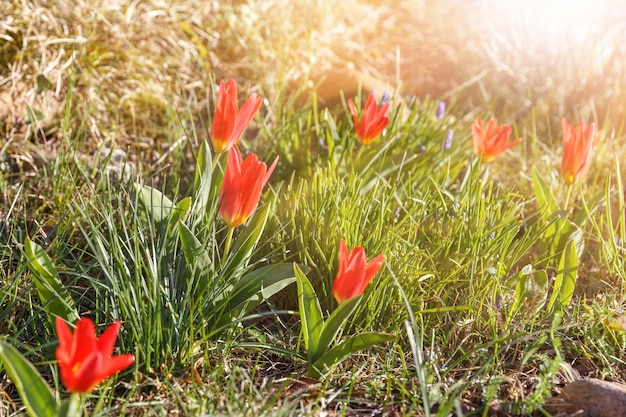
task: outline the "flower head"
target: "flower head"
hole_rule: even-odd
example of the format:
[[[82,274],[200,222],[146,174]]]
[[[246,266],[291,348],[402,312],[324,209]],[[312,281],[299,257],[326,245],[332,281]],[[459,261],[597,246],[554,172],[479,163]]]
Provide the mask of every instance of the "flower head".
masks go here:
[[[380,254],[368,263],[366,261],[366,255],[363,247],[356,247],[349,253],[343,238],[340,242],[339,269],[333,285],[333,293],[338,303],[341,303],[351,298],[362,294],[370,281],[381,267],[384,261],[384,255]]]
[[[452,143],[454,134],[454,130],[452,129],[448,129],[446,137],[444,138],[443,145],[443,149],[446,150],[450,149],[452,147]]]
[[[225,152],[238,142],[248,125],[259,109],[262,103],[262,98],[253,93],[244,103],[240,109],[238,109],[237,86],[235,80],[231,79],[226,82],[221,81],[218,93],[215,113],[211,129],[211,141],[216,152],[219,153]]]
[[[435,115],[438,121],[439,120],[440,121],[444,119],[446,107],[445,102],[441,101],[439,101],[436,108]]]
[[[562,176],[567,184],[572,184],[577,176],[585,171],[589,164],[593,147],[595,143],[594,139],[595,135],[595,124],[591,123],[589,126],[585,126],[585,122],[581,120],[576,126],[571,125],[565,118],[562,118],[563,150],[563,155],[561,167]]]
[[[90,391],[103,381],[118,372],[130,366],[134,361],[134,356],[130,354],[124,354],[112,357],[114,346],[120,327],[120,322],[114,322],[97,338],[94,325],[90,318],[83,317],[78,320],[73,334],[68,326],[62,318],[56,317],[56,323],[57,334],[59,341],[59,345],[55,352],[59,365],[62,381],[68,391],[75,393],[86,393]]]
[[[522,137],[512,141],[508,141],[512,131],[510,126],[506,125],[498,126],[497,119],[492,118],[485,127],[481,118],[477,118],[472,126],[472,132],[474,143],[474,152],[480,157],[482,161],[486,163],[491,161],[509,148],[522,142]]]
[[[229,227],[236,227],[244,223],[250,216],[255,209],[259,201],[262,190],[278,162],[278,156],[268,170],[265,163],[259,161],[255,154],[249,154],[244,161],[237,147],[233,146],[228,153],[228,160],[220,194],[221,205],[219,210],[220,214]]]
[[[358,111],[352,99],[348,99],[348,107],[352,116],[357,139],[364,145],[371,143],[382,134],[383,130],[387,127],[390,121],[389,115],[391,103],[388,100],[380,105],[377,104],[376,93],[372,91],[367,100],[360,121]]]

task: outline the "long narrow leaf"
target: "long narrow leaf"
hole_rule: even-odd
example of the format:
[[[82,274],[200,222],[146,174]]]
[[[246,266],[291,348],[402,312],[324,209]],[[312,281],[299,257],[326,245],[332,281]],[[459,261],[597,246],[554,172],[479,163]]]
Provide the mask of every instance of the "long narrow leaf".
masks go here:
[[[324,322],[323,321],[322,313],[318,298],[310,282],[297,264],[294,264],[294,270],[298,291],[298,301],[301,324],[303,331],[303,335],[309,363],[313,362],[312,360],[316,355],[319,339]]]
[[[377,332],[366,332],[354,336],[330,350],[313,363],[307,374],[312,377],[319,378],[322,372],[333,367],[347,358],[351,355],[361,350],[373,347],[373,346],[394,340],[395,336],[390,334]]]
[[[327,319],[322,327],[320,334],[317,352],[315,352],[317,356],[323,355],[325,351],[329,348],[342,327],[349,317],[357,307],[362,297],[363,296],[358,296],[349,299],[339,305]],[[313,361],[318,359],[316,356]]]
[[[229,309],[231,316],[238,317],[241,313],[245,314],[257,306],[264,300],[270,297],[283,289],[295,281],[294,270],[292,264],[274,264],[262,267],[243,276],[232,289],[231,298],[229,302]]]
[[[204,289],[208,288],[208,278],[213,272],[213,266],[210,258],[202,244],[182,221],[179,221],[179,234],[184,256],[189,269],[193,274],[197,274],[198,278],[196,282],[196,288]]]
[[[212,178],[212,161],[211,152],[207,141],[203,141],[200,147],[196,163],[196,168],[193,191],[193,198],[192,217],[196,223],[200,222],[208,212],[211,192]]]
[[[270,205],[268,204],[261,210],[256,213],[234,243],[228,260],[223,270],[222,274],[227,277],[233,276],[238,271],[245,267],[249,258],[252,254],[257,244],[266,224],[270,211]]]
[[[533,169],[532,174],[532,181],[533,187],[537,201],[540,210],[544,211],[544,220],[548,217],[553,213],[559,210],[559,207],[548,185],[538,173],[536,169]]]
[[[49,386],[45,382],[42,376],[28,360],[11,345],[0,339],[0,358],[3,361],[5,370],[13,382],[29,415],[33,417],[55,417],[58,405]]]
[[[53,324],[55,316],[59,316],[70,322],[75,322],[78,318],[78,314],[73,301],[67,289],[63,284],[54,265],[48,256],[42,248],[27,237],[25,243],[25,254],[27,262],[27,266],[31,273],[34,281],[41,301],[44,306],[50,320]]]
[[[134,187],[138,200],[144,207],[154,222],[160,225],[163,222],[168,220],[171,212],[174,207],[174,203],[159,191],[151,187],[139,184],[135,184]]]
[[[172,236],[175,229],[178,225],[179,220],[185,216],[189,211],[191,204],[191,197],[187,197],[182,199],[177,203],[172,211],[168,220],[168,236]]]
[[[571,239],[567,244],[562,254],[559,264],[559,268],[556,275],[552,294],[547,307],[548,312],[559,311],[570,303],[574,291],[578,267],[578,258],[576,252],[575,242]]]
[[[578,270],[578,259],[575,242],[571,239],[568,243],[562,255],[559,265],[559,269],[557,273],[557,280],[559,275],[561,275],[561,282],[562,282],[559,294],[559,300],[562,306],[565,307],[569,305],[574,293]]]
[[[202,244],[183,222],[179,221],[179,233],[185,259],[188,265],[197,268],[202,268],[210,267],[211,261]]]

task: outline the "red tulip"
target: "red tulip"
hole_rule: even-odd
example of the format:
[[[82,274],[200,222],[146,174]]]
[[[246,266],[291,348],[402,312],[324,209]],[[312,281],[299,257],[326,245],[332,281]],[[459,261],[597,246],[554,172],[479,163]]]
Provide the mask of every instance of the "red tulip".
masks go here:
[[[572,184],[577,176],[585,171],[590,161],[593,145],[594,147],[595,124],[593,123],[586,127],[584,121],[580,121],[576,126],[571,125],[565,118],[562,118],[563,148],[563,155],[561,168],[562,176],[567,184]]]
[[[211,130],[211,141],[215,151],[221,153],[228,150],[239,141],[244,131],[261,106],[262,102],[262,98],[253,93],[244,103],[238,111],[237,87],[235,80],[231,79],[225,83],[222,79],[218,92],[216,108]]]
[[[73,334],[62,318],[56,317],[56,326],[59,343],[56,354],[61,374],[61,380],[69,392],[78,393],[85,393],[89,392],[104,380],[118,372],[130,366],[134,361],[134,356],[130,354],[124,354],[112,357],[113,349],[120,327],[120,322],[115,322],[98,338],[96,337],[94,325],[91,319],[84,317],[79,319]]]
[[[355,105],[351,99],[348,100],[348,108],[352,115],[354,125],[357,139],[364,145],[369,144],[381,135],[383,131],[388,125],[390,121],[389,115],[391,103],[387,101],[378,106],[375,92],[371,92],[368,98],[362,115],[359,123],[359,115]]]
[[[236,227],[244,223],[250,216],[258,204],[262,190],[278,162],[278,156],[268,170],[266,164],[258,161],[256,154],[249,154],[244,161],[237,147],[235,146],[230,149],[228,156],[228,160],[220,195],[221,203],[219,211],[222,217],[229,227]]]
[[[510,142],[509,140],[512,130],[510,126],[506,125],[498,126],[497,119],[493,118],[489,121],[485,129],[481,118],[477,118],[472,126],[472,132],[474,143],[474,150],[477,156],[479,156],[483,162],[487,163],[493,160],[498,156],[509,148],[522,142],[522,137]]]
[[[366,261],[366,255],[363,247],[355,247],[349,255],[344,239],[341,239],[340,244],[339,265],[339,269],[333,285],[333,293],[338,303],[341,303],[351,298],[362,294],[370,281],[381,267],[384,261],[384,255],[380,254],[368,263]]]

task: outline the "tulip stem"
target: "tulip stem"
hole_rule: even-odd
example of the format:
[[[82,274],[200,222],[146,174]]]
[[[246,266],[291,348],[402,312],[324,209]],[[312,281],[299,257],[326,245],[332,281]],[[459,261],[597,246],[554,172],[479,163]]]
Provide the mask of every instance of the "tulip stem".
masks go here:
[[[225,245],[223,257],[223,262],[225,262],[228,257],[232,241],[233,233],[235,228],[229,226],[225,243]]]
[[[84,396],[80,393],[72,393],[70,397],[62,406],[64,415],[68,417],[80,417],[82,414],[84,400]]]
[[[212,163],[212,170],[210,171],[214,172],[217,165],[218,165],[219,159],[221,155],[221,153],[217,153],[214,157]]]
[[[568,187],[565,201],[564,210],[566,212],[568,211],[569,201],[571,197],[571,194],[573,186],[572,184],[569,184]]]
[[[358,163],[364,150],[365,146],[366,145],[361,145],[358,150],[354,160],[356,165]]]

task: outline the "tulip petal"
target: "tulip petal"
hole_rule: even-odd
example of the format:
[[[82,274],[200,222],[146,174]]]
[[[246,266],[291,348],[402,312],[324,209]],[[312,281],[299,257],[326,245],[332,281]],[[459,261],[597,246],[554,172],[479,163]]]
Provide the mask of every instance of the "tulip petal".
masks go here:
[[[73,373],[73,387],[65,387],[72,392],[88,392],[95,386],[101,382],[104,378],[102,375],[103,364],[104,360],[103,356],[100,352],[95,351],[85,358],[85,359]]]
[[[104,379],[108,378],[113,375],[122,370],[126,369],[134,363],[134,355],[130,354],[121,354],[123,355],[118,355],[111,358],[105,362],[101,372]]]
[[[102,333],[98,339],[98,349],[106,359],[112,356],[113,351],[120,327],[120,321],[115,321]]]
[[[65,323],[61,320],[56,322],[59,344],[56,353],[62,381],[68,391],[78,393],[88,392],[105,379],[114,373],[130,365],[135,360],[133,355],[127,354],[112,358],[113,346],[117,338],[120,325],[118,321],[114,323],[98,338],[96,338],[94,323],[88,318],[84,317],[78,320],[73,335]]]
[[[333,284],[333,293],[338,303],[341,303],[349,299],[362,294],[372,278],[380,268],[384,260],[384,255],[380,255],[375,258],[367,265],[364,247],[355,247],[349,254],[343,238],[340,242],[339,266],[337,275]]]
[[[229,146],[231,146],[238,142],[246,129],[262,105],[262,98],[253,93],[244,103],[236,116],[234,128],[231,134],[229,142]]]
[[[245,160],[241,161],[241,155],[237,147],[234,145],[229,153],[227,166],[220,193],[220,205],[219,212],[223,219],[229,227],[236,227],[244,223],[250,216],[258,204],[262,191],[271,173],[277,164],[278,158],[276,158],[269,173],[266,167],[265,163],[259,161],[257,156],[253,154],[248,155]]]

